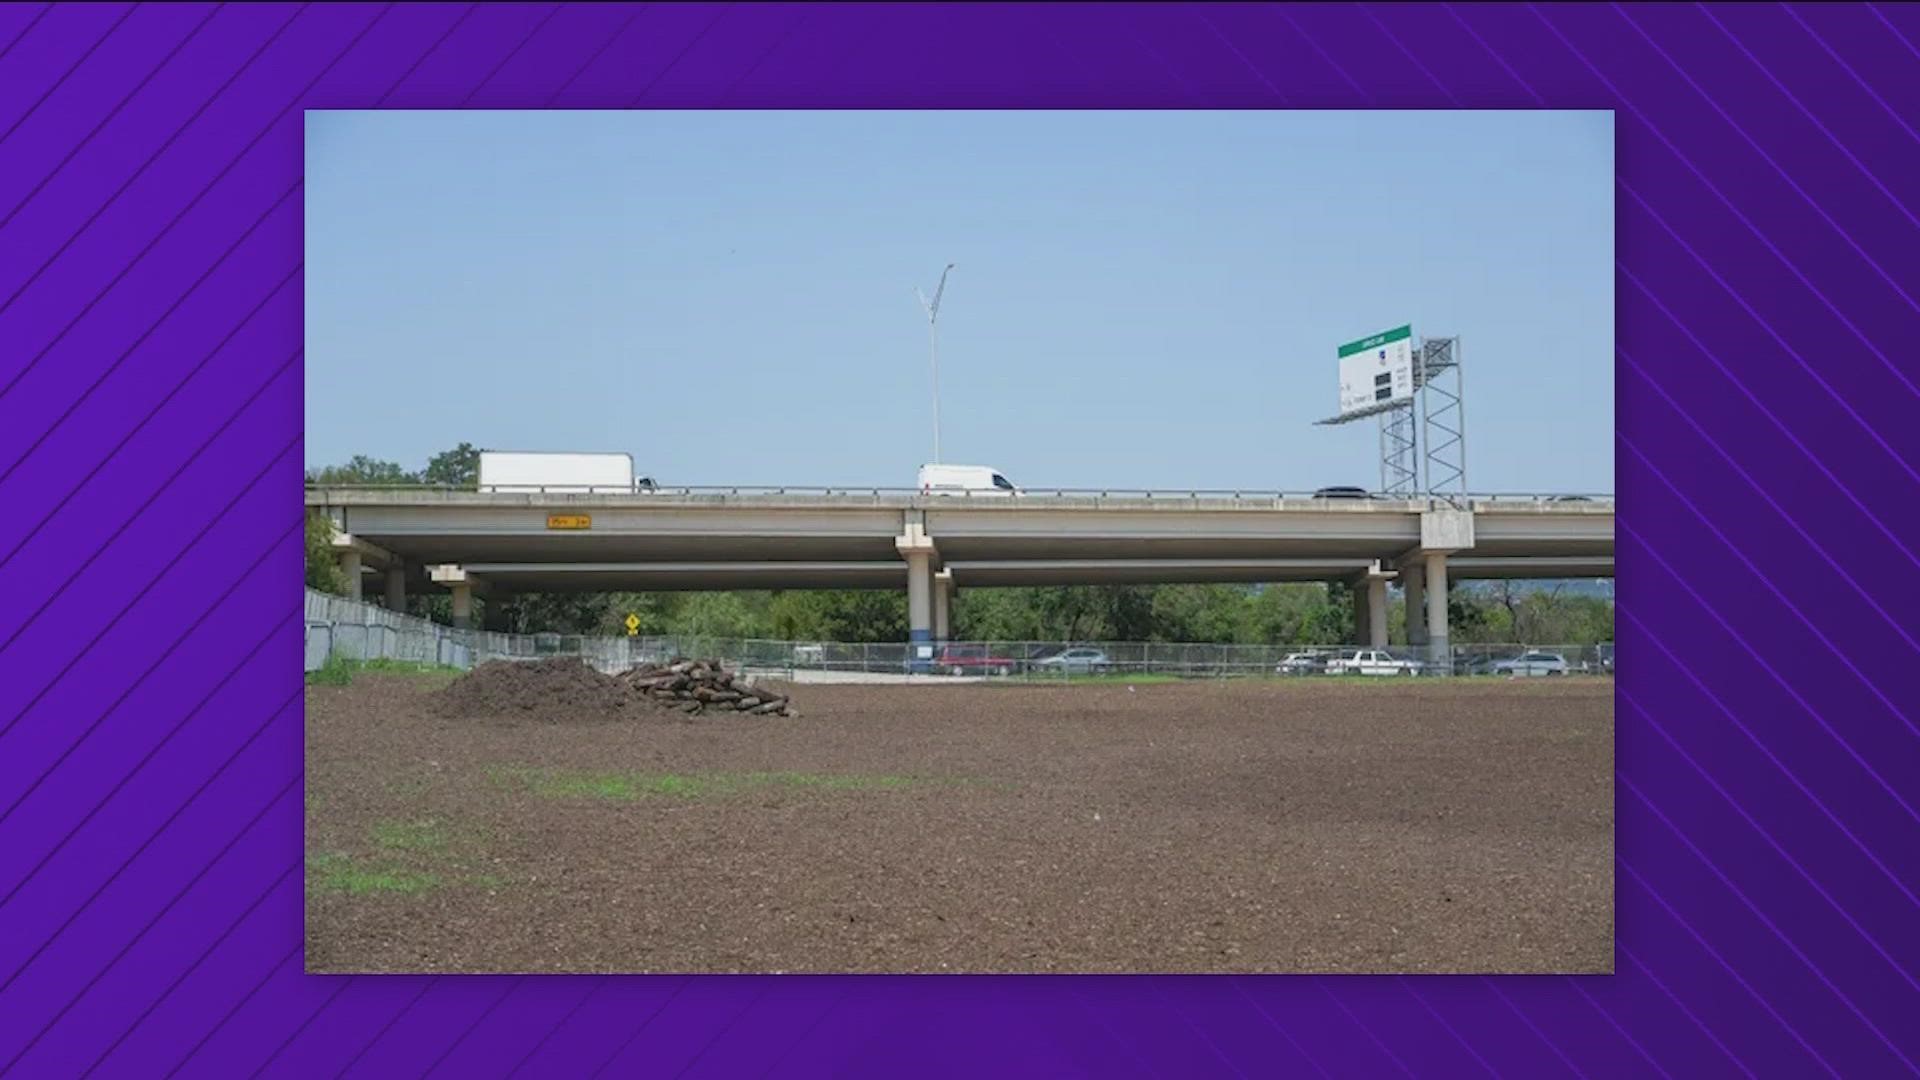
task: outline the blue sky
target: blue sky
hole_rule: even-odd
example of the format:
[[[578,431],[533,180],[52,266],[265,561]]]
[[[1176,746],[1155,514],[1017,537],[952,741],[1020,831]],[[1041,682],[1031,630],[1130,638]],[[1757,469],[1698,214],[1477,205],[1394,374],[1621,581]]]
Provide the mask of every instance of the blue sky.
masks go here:
[[[1375,422],[1316,428],[1337,406],[1336,345],[1411,321],[1416,335],[1461,335],[1465,359],[1470,484],[1476,491],[1613,490],[1613,121],[1603,112],[444,112],[307,113],[306,460],[316,466],[364,453],[413,466],[461,440],[496,449],[623,450],[660,483],[907,485],[932,452],[926,322],[913,292],[956,262],[940,318],[943,459],[995,465],[1024,486],[1289,488],[1378,483]]]

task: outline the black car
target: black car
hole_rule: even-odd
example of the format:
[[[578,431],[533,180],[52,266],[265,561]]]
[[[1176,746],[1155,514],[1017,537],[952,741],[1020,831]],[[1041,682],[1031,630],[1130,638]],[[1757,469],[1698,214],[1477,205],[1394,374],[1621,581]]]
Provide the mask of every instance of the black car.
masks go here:
[[[1374,497],[1363,488],[1350,486],[1335,486],[1318,489],[1312,496],[1317,499],[1370,499]]]

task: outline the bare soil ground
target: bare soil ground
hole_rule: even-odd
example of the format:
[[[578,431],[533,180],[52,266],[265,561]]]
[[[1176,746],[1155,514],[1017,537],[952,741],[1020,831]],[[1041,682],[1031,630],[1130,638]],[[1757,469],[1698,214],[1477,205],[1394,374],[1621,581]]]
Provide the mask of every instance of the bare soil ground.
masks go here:
[[[1331,680],[1076,686],[809,686],[792,688],[805,718],[705,716],[567,704],[478,718],[442,715],[448,677],[358,674],[350,685],[307,690],[307,965],[312,972],[968,971],[1611,972],[1613,965],[1613,684],[1580,679],[1339,682]]]

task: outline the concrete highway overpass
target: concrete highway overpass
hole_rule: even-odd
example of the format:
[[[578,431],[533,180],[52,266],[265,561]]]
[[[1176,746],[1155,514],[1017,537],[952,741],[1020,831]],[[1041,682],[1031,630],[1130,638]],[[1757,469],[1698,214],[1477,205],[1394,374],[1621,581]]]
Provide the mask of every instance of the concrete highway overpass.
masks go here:
[[[1200,582],[1350,581],[1356,586],[1356,641],[1385,644],[1387,582],[1398,578],[1405,587],[1413,638],[1439,645],[1446,637],[1444,591],[1447,578],[1606,578],[1613,574],[1614,510],[1612,498],[1474,497],[1458,508],[1435,500],[1317,499],[1304,495],[1231,493],[1068,493],[1006,497],[925,496],[912,491],[731,489],[605,494],[483,493],[424,488],[313,487],[305,503],[332,519],[337,553],[354,592],[376,593],[399,606],[410,589],[450,589],[458,623],[466,623],[474,592],[646,591],[805,588],[906,588],[915,642],[944,639],[949,594],[956,588],[1020,585]]]

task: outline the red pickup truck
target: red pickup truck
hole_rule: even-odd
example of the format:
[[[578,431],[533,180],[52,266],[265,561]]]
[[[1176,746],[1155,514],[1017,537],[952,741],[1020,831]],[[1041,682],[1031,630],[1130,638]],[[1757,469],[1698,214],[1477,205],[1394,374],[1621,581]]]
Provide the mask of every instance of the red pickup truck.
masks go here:
[[[986,645],[953,645],[942,649],[934,663],[935,669],[953,675],[976,674],[1009,675],[1017,666],[1017,661],[1009,657],[995,655]]]

